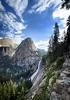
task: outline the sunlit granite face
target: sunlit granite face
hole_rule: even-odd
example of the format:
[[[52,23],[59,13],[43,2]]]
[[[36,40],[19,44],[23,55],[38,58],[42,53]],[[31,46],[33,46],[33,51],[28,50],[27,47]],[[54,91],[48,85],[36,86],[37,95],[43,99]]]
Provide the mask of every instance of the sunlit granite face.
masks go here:
[[[0,54],[5,55],[3,56],[7,55],[11,56],[14,51],[16,47],[16,43],[12,40],[7,38],[2,38],[4,39],[0,39]]]

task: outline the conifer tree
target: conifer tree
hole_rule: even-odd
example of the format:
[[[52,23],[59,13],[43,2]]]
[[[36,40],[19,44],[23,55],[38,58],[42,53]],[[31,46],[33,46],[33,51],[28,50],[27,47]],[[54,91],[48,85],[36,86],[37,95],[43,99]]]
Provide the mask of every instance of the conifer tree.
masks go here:
[[[69,15],[67,22],[67,32],[64,40],[65,46],[65,52],[67,52],[69,56],[70,54],[69,55],[70,47],[70,17]]]
[[[70,0],[62,0],[63,4],[62,2],[62,8],[66,7],[66,9],[69,9],[70,7]]]
[[[54,27],[54,31],[53,44],[53,50],[55,50],[57,48],[58,44],[59,31],[59,27],[57,22],[56,22]]]
[[[65,48],[64,47],[65,50],[65,54],[66,52],[68,56],[70,56],[70,52],[69,54],[70,50],[70,17],[69,15],[67,22],[67,32],[64,40],[64,44]],[[70,0],[62,0],[63,4],[62,2],[62,8],[66,7],[66,9],[70,9]]]

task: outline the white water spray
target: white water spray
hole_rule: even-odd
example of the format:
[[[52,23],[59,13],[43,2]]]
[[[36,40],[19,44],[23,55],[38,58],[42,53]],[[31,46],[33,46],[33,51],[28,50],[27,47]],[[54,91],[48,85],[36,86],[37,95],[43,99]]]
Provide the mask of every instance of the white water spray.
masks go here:
[[[38,67],[34,74],[31,76],[31,81],[32,81],[36,78],[39,71],[40,70],[41,60],[40,60],[38,64]]]

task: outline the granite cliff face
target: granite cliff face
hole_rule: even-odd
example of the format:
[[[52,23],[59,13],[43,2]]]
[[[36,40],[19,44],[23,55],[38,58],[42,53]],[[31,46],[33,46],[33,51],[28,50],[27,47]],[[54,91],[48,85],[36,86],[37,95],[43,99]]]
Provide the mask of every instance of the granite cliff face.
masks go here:
[[[61,69],[59,77],[56,81],[56,83],[54,83],[53,90],[52,91],[50,100],[70,100],[70,59],[66,59],[66,60],[63,65],[62,69]]]
[[[32,38],[28,38],[24,40],[23,40],[16,50],[16,51],[12,59],[14,64],[15,64],[22,67],[26,68],[27,70],[30,69],[34,71],[36,70],[38,65],[39,59],[38,53],[36,48],[32,40],[30,39]]]
[[[17,46],[17,45],[14,40],[6,38],[2,38],[1,40],[0,38],[0,55],[7,56],[5,55],[12,56],[13,55]]]
[[[5,55],[0,55],[0,72],[1,74],[0,75],[3,76],[8,76],[8,79],[13,79],[13,78],[17,81],[19,82],[20,80],[25,78],[30,79],[31,78],[31,74],[32,75],[37,71],[40,59],[38,54],[37,49],[34,44],[32,40],[30,39],[32,38],[28,38],[24,40],[23,40],[20,45],[16,48],[14,55],[11,57],[10,57],[7,55],[3,56]],[[2,47],[3,48],[4,50],[7,45],[6,44],[8,44],[9,45],[7,41],[7,43],[3,43],[1,42],[2,45],[3,47],[2,46],[1,51],[2,51]],[[6,45],[4,46],[3,46],[4,44]]]

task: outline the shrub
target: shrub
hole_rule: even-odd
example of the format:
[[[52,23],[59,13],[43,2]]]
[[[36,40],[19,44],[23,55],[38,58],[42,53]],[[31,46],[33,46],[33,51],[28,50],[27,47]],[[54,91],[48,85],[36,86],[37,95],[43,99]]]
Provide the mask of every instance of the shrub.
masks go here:
[[[25,100],[25,97],[24,99],[26,92],[27,94],[27,91],[31,88],[32,84],[30,80],[27,80],[23,81],[18,87],[16,83],[12,81],[0,83],[0,100]]]
[[[64,61],[64,57],[59,57],[56,62],[56,68],[57,70],[61,69]]]

